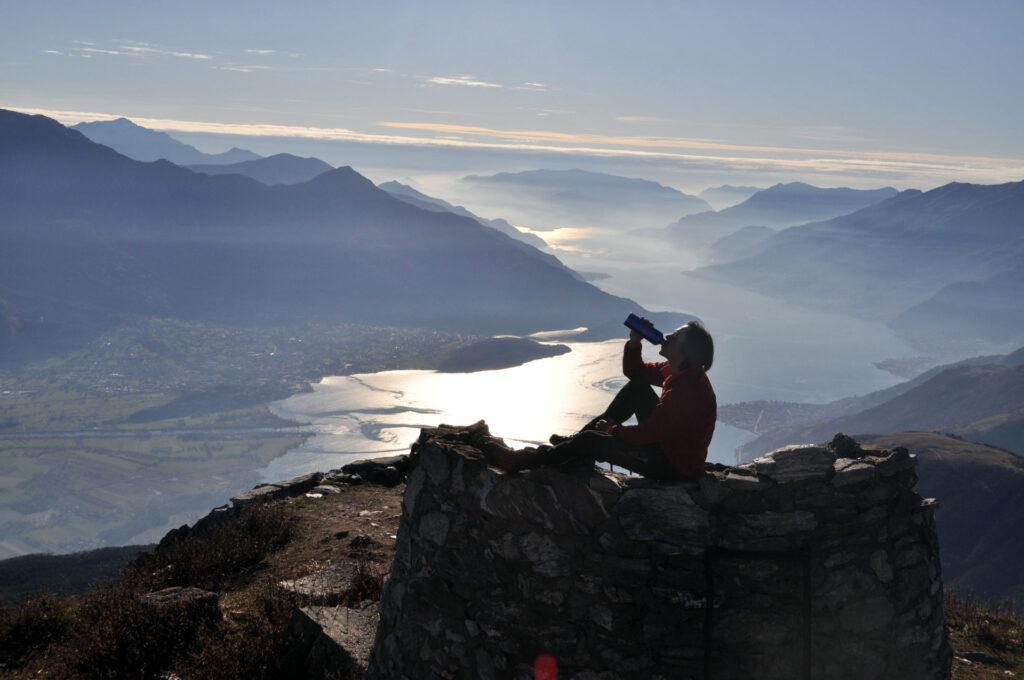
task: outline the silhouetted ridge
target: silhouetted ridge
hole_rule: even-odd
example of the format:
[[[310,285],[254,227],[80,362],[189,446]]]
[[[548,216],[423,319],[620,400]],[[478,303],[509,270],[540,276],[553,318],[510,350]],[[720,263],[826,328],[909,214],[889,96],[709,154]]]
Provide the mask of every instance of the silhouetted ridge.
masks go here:
[[[179,165],[202,164],[229,164],[261,158],[256,153],[235,147],[223,153],[208,154],[178,140],[163,132],[142,127],[125,118],[119,118],[111,121],[97,121],[80,123],[72,127],[94,142],[109,146],[120,153],[133,159],[148,162],[163,158]]]
[[[100,325],[135,314],[223,323],[285,324],[318,321],[372,322],[488,333],[522,333],[585,326],[601,337],[621,334],[621,320],[631,311],[643,311],[635,302],[610,295],[579,279],[553,258],[471,219],[441,211],[428,211],[396,199],[348,166],[332,170],[301,184],[269,186],[239,174],[209,176],[165,162],[136,162],[46,119],[5,111],[0,119],[0,290],[13,291],[7,301],[20,319],[80,319]],[[691,317],[647,312],[668,328]],[[64,329],[67,338],[77,331]]]
[[[334,170],[329,164],[315,157],[301,157],[286,153],[280,153],[269,157],[228,164],[194,164],[188,166],[191,170],[211,175],[234,174],[244,175],[268,185],[281,184],[295,184],[308,181],[325,172]]]

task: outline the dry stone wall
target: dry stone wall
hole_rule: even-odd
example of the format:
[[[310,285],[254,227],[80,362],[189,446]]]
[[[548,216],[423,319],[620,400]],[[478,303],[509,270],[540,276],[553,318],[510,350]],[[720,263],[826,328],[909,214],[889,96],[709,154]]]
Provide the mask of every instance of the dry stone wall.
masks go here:
[[[666,485],[594,471],[543,469],[509,475],[489,467],[477,447],[485,429],[443,427],[423,431],[412,456],[395,558],[381,604],[381,619],[367,678],[523,678],[548,677],[588,679],[633,678],[850,678],[948,678],[951,657],[945,626],[933,502],[915,494],[915,458],[905,450],[863,451],[841,435],[828,447],[788,447],[734,469],[711,465],[698,480]]]

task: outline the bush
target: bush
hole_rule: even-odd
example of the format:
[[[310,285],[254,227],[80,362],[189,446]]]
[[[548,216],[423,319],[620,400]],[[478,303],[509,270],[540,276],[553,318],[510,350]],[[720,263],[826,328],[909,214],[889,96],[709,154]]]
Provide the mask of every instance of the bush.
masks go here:
[[[286,507],[274,504],[259,505],[244,509],[237,515],[208,527],[190,532],[182,538],[160,546],[152,553],[141,556],[134,566],[139,578],[152,590],[173,586],[189,586],[217,591],[246,582],[267,555],[283,546],[290,539],[292,526]]]
[[[36,653],[44,649],[55,641],[64,638],[71,630],[75,620],[73,604],[68,597],[40,596],[25,601],[17,605],[6,605],[0,608],[0,670],[13,670],[21,667]]]
[[[283,665],[290,640],[289,626],[298,604],[293,595],[282,590],[273,581],[255,585],[252,592],[253,599],[243,615],[228,618],[218,630],[206,632],[196,650],[188,659],[182,659],[176,667],[177,674],[190,680],[272,680],[286,675]]]
[[[97,589],[84,598],[81,608],[81,625],[76,626],[74,634],[61,645],[56,655],[56,677],[117,678],[157,679],[177,659],[192,653],[201,638],[216,628],[216,622],[207,617],[192,616],[189,611],[165,610],[140,602],[141,592],[131,585],[116,584]]]
[[[188,678],[276,678],[276,663],[294,604],[270,585],[257,585],[253,614],[238,621],[221,621],[219,613],[147,604],[140,599],[144,594],[172,586],[193,587],[216,592],[249,583],[265,557],[288,542],[292,526],[285,506],[273,505],[249,508],[218,523],[195,530],[140,557],[116,581],[75,597],[40,597],[0,609],[0,671],[30,667],[39,678],[159,678],[172,668],[189,669]]]

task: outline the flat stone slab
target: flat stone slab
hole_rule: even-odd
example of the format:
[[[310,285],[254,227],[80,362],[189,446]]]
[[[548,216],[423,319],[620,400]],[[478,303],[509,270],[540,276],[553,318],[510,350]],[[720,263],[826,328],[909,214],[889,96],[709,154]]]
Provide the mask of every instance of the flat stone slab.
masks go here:
[[[275,485],[261,485],[231,498],[231,501],[234,506],[240,508],[278,498],[282,495],[282,487]]]
[[[832,474],[835,460],[835,455],[827,449],[811,445],[797,445],[779,449],[756,459],[743,467],[752,468],[757,474],[766,476],[778,483],[800,482],[823,479]]]
[[[315,487],[320,483],[324,476],[322,472],[314,472],[281,481],[275,482],[274,485],[280,487],[284,495],[297,495],[307,491]]]
[[[280,587],[297,595],[308,605],[333,606],[347,601],[355,583],[356,575],[356,569],[350,562],[330,566],[324,569],[296,579],[279,582]]]

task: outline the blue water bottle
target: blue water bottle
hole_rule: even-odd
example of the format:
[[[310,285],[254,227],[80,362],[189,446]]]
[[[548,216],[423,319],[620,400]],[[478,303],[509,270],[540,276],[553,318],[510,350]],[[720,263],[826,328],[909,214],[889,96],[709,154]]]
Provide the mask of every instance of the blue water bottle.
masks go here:
[[[645,321],[634,314],[630,313],[624,323],[629,328],[637,332],[643,337],[653,344],[660,345],[664,343],[665,339],[663,334],[650,323]]]

